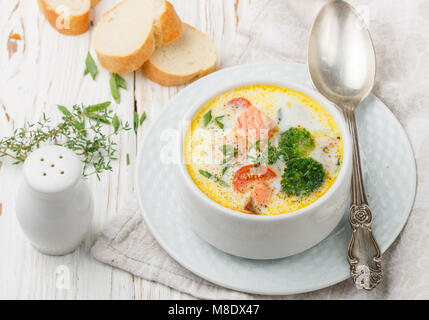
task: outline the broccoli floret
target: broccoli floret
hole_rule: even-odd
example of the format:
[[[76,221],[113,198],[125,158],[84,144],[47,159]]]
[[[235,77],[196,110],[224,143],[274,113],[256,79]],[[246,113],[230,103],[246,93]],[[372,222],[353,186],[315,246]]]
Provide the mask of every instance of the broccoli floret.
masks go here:
[[[275,146],[271,145],[270,141],[268,141],[267,157],[268,157],[267,161],[269,165],[271,165],[273,164],[279,159],[280,155],[279,151],[278,150]]]
[[[301,128],[292,127],[281,134],[279,145],[279,150],[286,162],[287,161],[294,158],[306,157],[310,151],[314,148],[314,141],[309,131],[304,128],[300,129]]]
[[[325,178],[325,172],[321,163],[311,158],[294,158],[288,162],[281,179],[281,184],[282,192],[291,195],[307,195],[311,193],[321,186]]]

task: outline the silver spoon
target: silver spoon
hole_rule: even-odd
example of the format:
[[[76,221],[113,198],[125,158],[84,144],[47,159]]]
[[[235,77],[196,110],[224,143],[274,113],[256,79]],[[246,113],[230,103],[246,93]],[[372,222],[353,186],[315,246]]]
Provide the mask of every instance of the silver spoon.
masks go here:
[[[372,232],[372,216],[365,193],[360,162],[358,138],[354,112],[355,108],[369,95],[373,87],[375,79],[375,53],[369,32],[363,20],[349,4],[340,0],[334,0],[328,2],[320,11],[312,27],[308,48],[308,67],[313,84],[321,94],[342,109],[350,130],[353,141],[353,169],[351,187],[351,203],[349,218],[352,228],[352,233],[347,254],[352,279],[359,288],[370,290],[376,287],[382,279],[381,252]]]

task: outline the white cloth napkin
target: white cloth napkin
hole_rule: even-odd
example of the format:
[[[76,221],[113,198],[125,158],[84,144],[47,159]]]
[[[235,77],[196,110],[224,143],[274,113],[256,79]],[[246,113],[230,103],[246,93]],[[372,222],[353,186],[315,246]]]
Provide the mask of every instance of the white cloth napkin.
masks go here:
[[[429,230],[429,201],[427,197],[429,189],[429,110],[426,105],[429,100],[429,28],[429,1],[423,0],[404,1],[400,0],[355,0],[350,2],[362,13],[370,28],[377,55],[377,79],[374,91],[392,110],[406,129],[414,148],[419,174],[417,195],[413,211],[405,228],[398,239],[383,256],[385,275],[384,280],[378,288],[371,292],[356,289],[350,280],[315,292],[284,297],[304,299],[312,298],[325,299],[345,298],[350,299],[398,299],[429,298],[429,236],[426,230]],[[221,39],[221,50],[218,50],[221,67],[249,62],[290,60],[305,63],[306,45],[312,21],[325,1],[317,0],[289,0],[285,1],[269,0],[252,1],[250,6],[244,6],[238,1],[237,11],[239,18],[226,24],[237,23],[237,36],[233,39]],[[163,251],[147,229],[139,211],[137,203],[134,198],[105,228],[92,249],[95,258],[105,263],[128,271],[137,276],[154,281],[199,298],[218,299],[267,298],[233,291],[216,286],[194,275],[179,265]]]

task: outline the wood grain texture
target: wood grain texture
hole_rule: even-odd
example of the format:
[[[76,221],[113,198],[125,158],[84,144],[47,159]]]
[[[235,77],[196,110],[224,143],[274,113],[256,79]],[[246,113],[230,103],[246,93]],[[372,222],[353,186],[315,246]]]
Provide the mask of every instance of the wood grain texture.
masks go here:
[[[3,160],[0,166],[0,298],[25,299],[190,299],[191,297],[161,285],[135,277],[130,274],[95,261],[90,254],[90,249],[102,227],[128,199],[134,188],[134,167],[137,152],[148,152],[138,149],[139,143],[149,126],[172,97],[184,87],[162,87],[145,78],[141,71],[123,75],[129,89],[121,91],[121,101],[120,105],[112,104],[119,117],[132,123],[134,112],[147,113],[147,119],[136,135],[133,131],[122,134],[119,141],[119,160],[115,162],[113,172],[103,175],[100,182],[91,177],[89,181],[95,200],[95,210],[92,228],[85,241],[74,253],[61,257],[44,256],[33,249],[22,233],[15,217],[14,197],[21,175],[21,167],[12,165]],[[43,112],[49,115],[54,121],[60,119],[55,104],[70,106],[76,103],[92,104],[111,99],[109,85],[110,74],[99,65],[99,72],[95,81],[88,76],[83,76],[84,62],[88,50],[96,57],[91,44],[91,31],[75,37],[61,35],[52,28],[39,11],[36,1],[20,0],[0,1],[0,136],[6,136],[28,121],[37,121]],[[227,51],[233,45],[239,19],[240,12],[250,5],[248,1],[214,0],[171,0],[182,20],[207,33],[214,41],[218,53]],[[91,11],[91,20],[97,22],[103,13],[120,1],[103,0]],[[219,53],[218,66],[229,65]],[[126,154],[130,155],[130,165],[126,164]]]

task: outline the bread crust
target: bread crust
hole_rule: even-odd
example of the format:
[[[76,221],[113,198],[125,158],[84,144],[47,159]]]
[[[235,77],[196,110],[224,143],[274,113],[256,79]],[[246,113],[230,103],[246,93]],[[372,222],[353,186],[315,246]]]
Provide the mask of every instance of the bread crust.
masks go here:
[[[217,58],[212,65],[205,69],[199,70],[193,73],[184,75],[179,75],[166,72],[160,69],[149,59],[143,66],[142,70],[146,77],[155,82],[161,85],[166,86],[177,86],[186,84],[196,80],[204,76],[217,70]],[[184,23],[183,26],[194,30],[200,32],[200,31],[188,24]]]
[[[160,30],[160,37],[158,40],[158,44],[162,45],[175,40],[180,36],[183,30],[183,23],[177,14],[173,6],[170,2],[166,1],[166,10],[161,16],[158,23]]]
[[[179,75],[168,73],[160,69],[149,60],[143,65],[142,70],[146,77],[155,82],[161,85],[166,86],[177,86],[189,83],[198,79],[212,72],[216,71],[217,67],[216,66],[216,61],[211,66],[206,69],[195,72],[191,74],[185,75]]]
[[[104,68],[113,73],[125,73],[135,71],[141,68],[144,63],[151,57],[157,45],[169,42],[174,40],[180,36],[183,29],[183,25],[174,8],[169,2],[165,1],[165,10],[162,14],[159,19],[153,22],[152,28],[145,42],[135,51],[125,56],[116,56],[104,54],[94,45],[97,56],[99,61]],[[117,6],[121,5],[122,1],[104,14],[104,16],[115,9]]]
[[[51,26],[61,33],[65,35],[76,35],[84,33],[88,30],[90,18],[89,17],[89,13],[90,5],[86,12],[80,15],[71,15],[69,22],[69,28],[65,29],[61,28],[58,28],[56,23],[58,18],[62,15],[56,12],[55,8],[53,8],[44,0],[38,0],[39,7],[41,11],[44,15]]]

